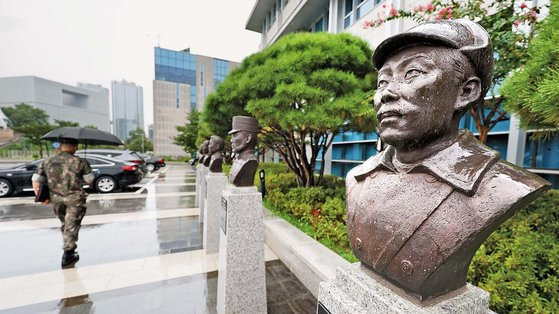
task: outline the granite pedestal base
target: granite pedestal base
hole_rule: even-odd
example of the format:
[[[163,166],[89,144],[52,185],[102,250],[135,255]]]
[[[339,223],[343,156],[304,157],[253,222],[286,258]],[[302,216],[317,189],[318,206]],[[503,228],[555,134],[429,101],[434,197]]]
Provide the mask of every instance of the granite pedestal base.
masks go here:
[[[257,192],[256,187],[238,187],[228,184],[222,194],[220,214],[220,241],[218,274],[217,313],[266,313],[267,309],[264,249],[263,217],[261,193]]]
[[[426,302],[422,304],[404,291],[383,279],[358,263],[350,265],[337,268],[335,278],[329,281],[320,283],[318,300],[317,313],[339,314],[344,313],[358,314],[371,313],[415,313],[419,314],[434,313],[493,313],[488,309],[489,293],[470,284],[458,290]]]
[[[195,206],[200,206],[201,190],[201,182],[202,172],[203,165],[199,163],[196,166],[196,195]]]
[[[208,172],[206,176],[207,197],[205,200],[203,227],[203,246],[207,254],[215,253],[219,251],[220,233],[220,219],[221,199],[222,193],[228,183],[227,177],[222,173]]]
[[[202,166],[200,173],[200,180],[199,185],[200,189],[199,206],[199,222],[202,223],[204,222],[204,214],[205,202],[207,195],[207,187],[206,176],[209,171],[208,167]]]

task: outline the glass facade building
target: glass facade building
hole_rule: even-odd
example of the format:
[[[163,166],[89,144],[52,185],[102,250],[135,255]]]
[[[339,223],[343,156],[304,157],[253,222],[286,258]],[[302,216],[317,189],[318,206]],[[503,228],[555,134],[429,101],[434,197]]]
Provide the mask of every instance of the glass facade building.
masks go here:
[[[159,47],[155,47],[154,52],[155,75],[153,92],[154,102],[154,126],[153,130],[155,154],[171,156],[184,156],[185,152],[178,146],[174,145],[173,138],[176,134],[176,126],[185,125],[187,113],[195,109],[201,111],[208,94],[214,91],[218,84],[223,81],[231,69],[239,64],[234,62],[190,53],[189,49],[177,51]],[[207,74],[213,74],[213,78]]]

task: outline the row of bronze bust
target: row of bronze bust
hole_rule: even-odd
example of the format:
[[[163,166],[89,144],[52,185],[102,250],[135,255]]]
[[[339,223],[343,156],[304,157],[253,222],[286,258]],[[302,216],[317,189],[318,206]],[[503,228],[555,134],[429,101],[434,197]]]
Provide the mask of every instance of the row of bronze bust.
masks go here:
[[[238,187],[252,186],[254,181],[254,177],[258,164],[258,160],[255,154],[255,148],[257,144],[257,137],[259,130],[258,122],[255,118],[243,116],[234,116],[232,124],[232,130],[228,133],[232,135],[231,143],[232,145],[232,151],[236,156],[229,175],[229,182]],[[209,171],[215,173],[222,172],[223,156],[223,151],[225,144],[224,140],[220,137],[216,135],[212,135],[209,140],[204,141],[199,149],[199,163],[209,168]]]
[[[467,130],[459,130],[460,119],[470,107],[482,101],[490,87],[493,67],[493,53],[489,36],[481,26],[469,20],[449,20],[426,23],[384,40],[374,52],[373,60],[378,72],[378,84],[374,104],[378,119],[378,132],[386,148],[349,172],[346,179],[348,236],[353,252],[365,266],[422,301],[436,297],[464,286],[470,262],[477,249],[494,230],[517,211],[545,192],[551,184],[532,173],[500,159],[499,154],[481,143]],[[236,117],[233,121],[233,151],[238,154],[229,176],[230,182],[238,186],[252,185],[257,162],[254,152],[258,127],[255,119],[247,117]],[[218,151],[213,148],[203,160],[210,168]],[[217,147],[217,141],[213,136],[208,147]]]

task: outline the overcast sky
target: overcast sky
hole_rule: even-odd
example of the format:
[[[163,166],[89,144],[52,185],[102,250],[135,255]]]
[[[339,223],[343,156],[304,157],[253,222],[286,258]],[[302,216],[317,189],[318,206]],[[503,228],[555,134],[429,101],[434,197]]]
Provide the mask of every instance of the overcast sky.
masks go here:
[[[191,53],[205,55],[238,62],[258,49],[260,34],[244,29],[247,19],[256,0],[22,0],[0,0],[0,77],[33,75],[72,85],[81,82],[100,84],[110,89],[110,81],[124,79],[144,87],[144,108],[145,124],[153,123],[152,81],[154,77],[154,61],[153,48],[159,42],[161,47],[178,50],[190,47]]]

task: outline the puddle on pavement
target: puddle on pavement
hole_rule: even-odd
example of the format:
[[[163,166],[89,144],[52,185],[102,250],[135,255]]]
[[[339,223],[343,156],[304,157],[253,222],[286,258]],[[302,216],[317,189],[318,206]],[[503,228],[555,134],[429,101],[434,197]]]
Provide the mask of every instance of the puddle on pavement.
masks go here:
[[[77,251],[81,255],[77,267],[173,253],[201,249],[202,245],[202,234],[198,216],[142,220],[82,226]],[[49,228],[25,231],[9,232],[1,232],[0,243],[4,253],[0,255],[0,278],[56,270],[60,269],[60,261],[63,252],[61,248],[62,244],[61,234],[59,228]]]
[[[125,288],[69,298],[57,301],[43,303],[11,309],[9,313],[141,313],[216,313],[217,291],[217,280],[218,272],[211,272],[206,274],[201,274]],[[304,313],[316,313],[316,300],[312,295],[302,284],[285,266],[281,261],[266,262],[268,313],[273,314]]]

